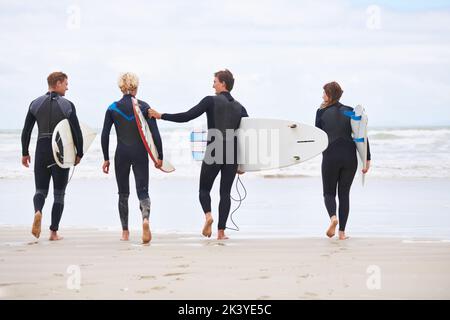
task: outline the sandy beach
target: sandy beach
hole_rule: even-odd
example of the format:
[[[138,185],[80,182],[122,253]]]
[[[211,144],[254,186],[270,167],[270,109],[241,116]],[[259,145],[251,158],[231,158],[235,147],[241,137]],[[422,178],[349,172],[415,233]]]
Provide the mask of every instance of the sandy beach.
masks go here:
[[[34,241],[27,228],[0,227],[0,299],[7,299],[450,299],[450,242],[441,240],[398,239],[392,238],[354,238],[349,241],[321,238],[245,239],[232,239],[226,242],[204,239],[199,235],[167,234],[155,234],[151,244],[146,246],[140,244],[140,232],[133,232],[129,242],[120,242],[118,232],[74,228],[63,231],[65,239],[59,242],[47,241],[48,231],[44,231],[39,241]]]

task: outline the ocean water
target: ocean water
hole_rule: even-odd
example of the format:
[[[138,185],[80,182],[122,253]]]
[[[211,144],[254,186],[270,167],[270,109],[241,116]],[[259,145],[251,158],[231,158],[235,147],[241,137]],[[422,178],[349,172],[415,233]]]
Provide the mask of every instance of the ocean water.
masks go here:
[[[450,178],[450,127],[438,127],[420,128],[371,128],[368,133],[372,157],[372,166],[369,177],[382,178]],[[186,127],[179,129],[169,129],[162,127],[160,129],[163,139],[165,158],[170,160],[176,168],[175,173],[165,174],[157,170],[150,170],[150,176],[154,179],[167,179],[171,177],[198,177],[200,169],[200,162],[193,160],[191,151],[190,134],[194,128]],[[0,179],[19,179],[32,177],[32,168],[26,169],[20,164],[21,154],[20,130],[0,130]],[[101,169],[103,159],[100,141],[100,135],[98,135],[80,165],[76,169],[72,179],[85,178],[106,178]],[[255,173],[249,176],[293,177],[298,176],[316,177],[320,176],[321,155],[298,165],[286,168]],[[110,158],[113,159],[116,140],[113,129],[110,141]],[[32,136],[30,147],[30,153],[33,158],[36,141],[36,129]]]

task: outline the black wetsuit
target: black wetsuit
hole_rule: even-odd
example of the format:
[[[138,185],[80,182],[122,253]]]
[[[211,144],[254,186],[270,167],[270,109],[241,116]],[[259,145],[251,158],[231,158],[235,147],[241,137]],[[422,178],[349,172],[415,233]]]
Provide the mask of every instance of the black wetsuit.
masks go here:
[[[36,191],[33,199],[35,211],[42,211],[49,189],[50,177],[53,181],[54,197],[50,230],[54,231],[58,230],[64,206],[64,198],[66,186],[68,181],[69,169],[63,169],[56,165],[53,156],[51,141],[52,134],[56,125],[63,119],[68,119],[71,127],[72,134],[77,151],[77,156],[83,157],[83,140],[75,108],[72,102],[54,92],[49,92],[44,95],[34,100],[29,107],[21,137],[22,147],[22,156],[29,156],[28,150],[32,132],[35,122],[37,122],[39,131],[36,148],[34,170]]]
[[[119,197],[118,206],[123,230],[128,230],[128,217],[129,177],[131,167],[135,178],[137,195],[140,202],[140,207],[143,218],[149,218],[150,210],[150,200],[148,191],[149,177],[149,167],[148,154],[143,143],[138,130],[133,110],[131,95],[124,95],[122,99],[110,105],[106,112],[101,138],[102,149],[105,161],[109,159],[109,137],[111,128],[114,123],[117,137],[117,144],[114,161],[115,161],[115,171]],[[162,143],[157,124],[155,119],[148,119],[148,113],[149,105],[142,100],[138,100],[140,108],[150,128],[154,142],[161,160],[163,159],[163,154]]]
[[[208,142],[204,160],[203,160],[201,169],[199,191],[199,197],[204,213],[211,212],[211,204],[210,191],[219,172],[221,172],[219,214],[218,230],[225,230],[231,204],[230,195],[232,186],[237,170],[238,165],[237,160],[237,145],[235,136],[230,139],[223,135],[223,144],[216,139],[219,133],[224,134],[227,129],[233,131],[239,128],[241,117],[248,117],[246,109],[238,102],[233,98],[229,92],[223,92],[216,96],[208,96],[201,100],[200,103],[184,113],[170,114],[166,113],[162,114],[162,119],[174,122],[187,122],[198,117],[206,112],[208,128]],[[221,149],[217,143],[222,144]]]
[[[344,232],[349,213],[349,196],[350,190],[357,168],[357,163],[356,146],[353,140],[350,118],[343,113],[346,111],[353,111],[353,108],[343,105],[339,102],[317,111],[315,125],[326,132],[328,136],[329,142],[327,149],[323,152],[322,169],[323,193],[326,208],[330,217],[336,214],[336,188],[338,189],[339,207],[339,230]],[[368,149],[367,160],[371,159],[370,149],[368,144]]]

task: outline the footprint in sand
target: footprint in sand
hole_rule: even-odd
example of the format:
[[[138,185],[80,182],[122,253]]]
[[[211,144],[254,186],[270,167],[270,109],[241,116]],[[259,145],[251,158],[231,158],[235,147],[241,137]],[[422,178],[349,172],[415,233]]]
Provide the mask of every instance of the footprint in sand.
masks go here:
[[[151,275],[148,275],[144,276],[140,276],[139,275],[138,280],[152,280],[156,279],[156,277]]]
[[[157,290],[158,291],[166,289],[166,287],[162,286],[154,286],[156,287],[152,287],[151,290]]]
[[[139,290],[135,292],[138,294],[147,294],[151,292],[148,290]]]
[[[308,273],[309,274],[300,275],[299,278],[301,278],[305,279],[311,277],[312,277],[312,275]]]
[[[187,264],[184,264],[176,266],[178,268],[187,268],[190,266]]]
[[[179,281],[184,281],[184,279],[179,277],[178,277],[174,280]]]
[[[317,297],[318,295],[318,294],[310,292],[305,292],[305,295],[312,297]]]
[[[271,277],[267,276],[260,276],[259,279],[268,279]]]
[[[270,296],[261,296],[256,299],[258,300],[270,300]]]
[[[64,277],[64,274],[60,273],[54,273],[53,276],[60,277]]]
[[[181,256],[176,256],[172,257],[172,259],[182,259],[185,257]]]
[[[178,276],[186,274],[187,273],[166,273],[168,274],[164,274],[163,276],[168,277],[174,276]]]

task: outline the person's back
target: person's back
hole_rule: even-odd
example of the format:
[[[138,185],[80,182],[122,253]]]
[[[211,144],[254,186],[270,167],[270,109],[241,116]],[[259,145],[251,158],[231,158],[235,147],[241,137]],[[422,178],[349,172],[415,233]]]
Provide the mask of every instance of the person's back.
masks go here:
[[[120,100],[113,103],[109,106],[105,114],[105,118],[101,138],[102,149],[104,157],[103,169],[104,173],[109,173],[109,137],[111,128],[114,123],[117,137],[117,145],[114,158],[116,180],[118,188],[119,198],[118,203],[119,211],[122,227],[122,240],[129,240],[128,221],[129,175],[132,167],[136,183],[136,190],[140,205],[143,221],[143,242],[148,243],[151,239],[151,234],[149,226],[150,204],[151,204],[148,192],[149,176],[149,171],[148,154],[138,130],[134,112],[132,99],[135,99],[137,92],[139,81],[136,75],[131,73],[124,73],[119,78],[119,87],[124,95]],[[156,167],[161,167],[163,156],[162,142],[155,119],[148,119],[148,112],[149,106],[145,101],[138,100],[139,106],[149,126],[156,147],[159,155],[159,159]]]
[[[331,82],[324,86],[323,99],[324,101],[321,106],[317,111],[316,116],[315,125],[326,132],[329,140],[329,144],[327,148],[323,153],[321,170],[322,174],[323,192],[325,206],[330,218],[330,225],[326,233],[331,239],[335,234],[335,228],[339,223],[339,239],[343,240],[347,238],[345,234],[345,229],[349,213],[349,198],[350,190],[357,168],[356,146],[352,136],[351,120],[346,114],[351,113],[354,109],[344,105],[339,102],[343,92],[339,84],[335,82]],[[337,212],[336,197],[336,189],[338,189],[339,205],[339,221],[336,216]],[[368,158],[367,171],[370,163],[370,150],[368,145]]]
[[[31,159],[28,151],[32,130],[36,121],[38,126],[38,136],[35,155],[35,161],[34,170],[36,190],[33,200],[35,211],[35,217],[32,230],[33,235],[39,238],[41,230],[41,223],[42,211],[48,192],[50,179],[53,178],[54,202],[52,210],[52,223],[50,227],[51,235],[50,240],[59,240],[60,238],[57,233],[64,206],[64,200],[65,190],[68,180],[68,173],[69,169],[62,169],[57,166],[53,158],[52,145],[51,140],[53,132],[56,126],[61,120],[66,119],[69,121],[77,153],[75,163],[75,165],[79,163],[83,155],[83,139],[74,104],[63,97],[68,88],[67,75],[61,72],[56,72],[49,75],[48,79],[49,91],[44,95],[39,97],[32,102],[29,108],[22,133],[22,164],[27,168]]]
[[[237,158],[237,139],[233,131],[239,128],[242,117],[248,117],[246,109],[237,101],[231,96],[230,92],[233,88],[234,82],[233,76],[229,70],[224,70],[215,73],[213,87],[217,96],[208,96],[204,98],[195,106],[185,112],[173,114],[165,113],[161,114],[155,110],[149,110],[150,116],[159,119],[175,122],[187,122],[200,116],[205,112],[207,116],[208,132],[208,141],[204,159],[203,159],[200,176],[199,199],[205,214],[205,223],[202,233],[205,237],[210,237],[212,233],[211,226],[213,222],[211,214],[211,204],[210,191],[219,172],[221,173],[219,213],[218,234],[218,239],[227,239],[224,232],[231,205],[230,198],[231,187],[238,169]],[[231,154],[227,150],[234,150]],[[222,143],[216,139],[222,140]]]
[[[343,113],[354,110],[353,109],[338,102],[324,108],[318,110],[316,118],[316,125],[327,133],[329,142],[328,146],[324,153],[337,157],[341,157],[356,151],[356,147],[352,137],[352,131],[350,118]]]

